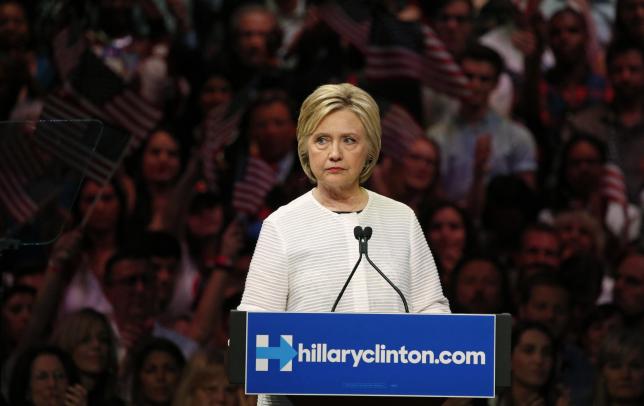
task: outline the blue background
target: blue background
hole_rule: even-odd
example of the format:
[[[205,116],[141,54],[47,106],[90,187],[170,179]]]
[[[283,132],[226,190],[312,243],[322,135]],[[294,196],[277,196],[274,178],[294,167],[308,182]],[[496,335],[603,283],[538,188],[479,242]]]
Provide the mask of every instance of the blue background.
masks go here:
[[[322,313],[249,313],[247,321],[247,344],[246,393],[388,395],[494,397],[494,349],[495,317],[491,315],[433,315]],[[486,355],[486,365],[443,365],[400,363],[381,364],[361,362],[358,367],[353,368],[353,357],[349,356],[346,363],[315,363],[299,362],[294,357],[292,372],[279,371],[279,360],[269,360],[269,371],[255,372],[255,347],[257,334],[265,334],[270,336],[269,347],[279,346],[280,335],[293,335],[293,347],[296,351],[301,342],[307,350],[314,343],[328,343],[327,349],[374,349],[376,344],[385,344],[387,349],[397,349],[404,345],[407,350],[432,350],[436,358],[441,351],[484,351]]]

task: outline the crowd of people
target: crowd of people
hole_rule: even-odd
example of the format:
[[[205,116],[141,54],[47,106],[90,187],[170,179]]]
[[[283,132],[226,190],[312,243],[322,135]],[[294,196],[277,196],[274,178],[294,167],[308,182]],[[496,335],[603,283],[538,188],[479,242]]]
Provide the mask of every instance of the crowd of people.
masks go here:
[[[314,187],[299,163],[296,135],[299,107],[307,95],[324,83],[353,83],[368,91],[378,103],[383,124],[383,147],[370,178],[359,180],[368,190],[404,203],[414,211],[436,262],[443,292],[453,313],[512,313],[514,321],[511,354],[512,382],[489,405],[644,405],[644,27],[644,0],[434,0],[323,1],[317,0],[98,0],[0,1],[0,119],[25,123],[39,120],[56,97],[82,100],[79,82],[104,86],[96,76],[82,77],[85,57],[69,53],[78,43],[151,108],[163,114],[130,148],[109,181],[84,180],[66,217],[66,231],[51,245],[2,253],[1,319],[2,405],[250,405],[257,400],[227,380],[224,368],[229,312],[240,305],[250,263],[264,218]],[[372,57],[383,46],[404,64],[429,57],[423,64],[452,63],[463,87],[450,92],[393,64],[374,73]],[[438,47],[444,52],[440,62],[428,55]],[[389,29],[375,33],[377,21],[387,21]],[[483,404],[489,400],[460,400],[458,404]],[[23,225],[34,236],[39,222]],[[262,296],[262,285],[255,280],[253,293]],[[99,111],[106,106],[92,99]],[[400,56],[416,53],[409,61]]]

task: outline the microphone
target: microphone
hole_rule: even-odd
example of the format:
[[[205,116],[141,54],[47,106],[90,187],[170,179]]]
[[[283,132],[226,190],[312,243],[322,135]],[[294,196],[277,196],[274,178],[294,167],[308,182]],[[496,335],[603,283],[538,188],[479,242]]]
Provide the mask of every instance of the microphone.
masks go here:
[[[354,267],[335,301],[331,310],[331,312],[335,312],[337,306],[347,287],[356,271],[359,264],[360,264],[363,254],[366,254],[366,241],[363,229],[359,226],[354,227],[354,237],[358,240],[359,244],[359,257]]]
[[[371,227],[367,226],[363,231],[364,240],[363,245],[364,243],[364,253],[367,260],[372,266],[396,292],[400,297],[404,306],[406,313],[409,313],[409,310],[407,302],[404,296],[398,287],[377,267],[372,261],[368,255],[367,248],[367,242],[371,237],[373,231]]]

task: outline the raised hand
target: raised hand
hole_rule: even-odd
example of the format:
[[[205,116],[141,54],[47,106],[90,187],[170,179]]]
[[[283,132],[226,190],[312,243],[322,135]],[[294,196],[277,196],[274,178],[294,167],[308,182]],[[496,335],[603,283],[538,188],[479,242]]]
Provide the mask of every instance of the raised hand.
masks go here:
[[[220,255],[233,258],[238,255],[243,247],[244,243],[244,235],[243,230],[239,221],[234,219],[227,227],[222,236],[221,250]]]
[[[62,271],[69,271],[73,269],[79,260],[80,257],[83,234],[80,229],[75,229],[62,235],[55,244],[52,250],[49,261],[49,267]]]
[[[64,406],[87,406],[87,390],[80,384],[76,384],[68,387],[65,396]]]
[[[474,167],[473,167],[475,176],[478,175],[482,175],[486,174],[489,170],[489,163],[492,150],[491,141],[491,134],[485,134],[477,138],[476,142],[474,154]]]

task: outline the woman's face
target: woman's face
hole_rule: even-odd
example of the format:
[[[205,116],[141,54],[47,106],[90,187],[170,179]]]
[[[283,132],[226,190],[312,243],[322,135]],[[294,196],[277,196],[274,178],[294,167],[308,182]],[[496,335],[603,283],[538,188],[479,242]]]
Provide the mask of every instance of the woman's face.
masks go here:
[[[446,207],[437,211],[431,220],[429,227],[429,238],[432,249],[436,251],[439,256],[456,256],[459,258],[462,256],[465,246],[466,235],[464,222],[458,211],[450,207]]]
[[[72,358],[77,368],[84,374],[95,375],[103,373],[107,366],[109,350],[109,333],[106,327],[101,323],[97,321],[90,326],[89,330],[82,340],[72,351]]]
[[[595,247],[592,231],[584,224],[577,220],[571,219],[558,226],[557,229],[563,249],[562,250],[562,258],[568,258],[576,253],[592,253]]]
[[[349,110],[337,110],[324,117],[307,141],[308,147],[308,154],[311,170],[318,183],[318,187],[331,190],[350,190],[359,187],[359,178],[367,160],[368,150],[368,144],[364,127],[356,114]]]
[[[27,326],[31,316],[34,300],[35,299],[33,295],[28,293],[16,293],[3,305],[2,312],[3,328],[13,342],[17,342],[22,336]]]
[[[563,12],[553,17],[550,21],[548,27],[548,40],[554,54],[559,64],[569,64],[579,60],[585,57],[585,51],[587,36],[581,17],[571,12]]]
[[[139,377],[142,386],[141,389],[144,399],[151,404],[170,404],[181,372],[175,358],[166,352],[160,351],[153,351],[145,358]]]
[[[590,325],[586,331],[584,338],[585,348],[586,352],[595,360],[599,352],[602,341],[608,332],[621,328],[623,324],[623,320],[620,314],[615,314],[605,319],[596,321]]]
[[[175,180],[179,172],[180,168],[179,146],[173,138],[166,132],[160,131],[151,135],[150,139],[144,150],[142,166],[143,178],[147,181],[153,183],[169,183]]]
[[[422,191],[431,186],[435,179],[437,174],[438,152],[428,140],[423,138],[418,138],[411,146],[408,153],[405,156],[402,163],[402,168],[405,179],[406,186],[413,190]]]
[[[457,286],[454,287],[456,300],[468,313],[495,313],[499,312],[501,305],[502,282],[500,272],[492,262],[481,260],[472,260],[466,263],[458,276]]]
[[[610,399],[614,401],[630,402],[644,398],[644,355],[637,351],[630,351],[623,359],[617,360],[610,360],[604,365],[601,371],[605,381],[606,389]]]
[[[198,211],[193,213],[189,213],[187,220],[188,229],[191,235],[198,238],[204,238],[213,236],[217,234],[221,231],[223,223],[223,210],[221,206],[216,205],[216,206],[202,208]]]
[[[213,76],[205,83],[201,91],[200,98],[200,104],[203,112],[208,113],[213,108],[230,101],[232,97],[232,89],[230,83],[222,77],[218,76]]]
[[[197,387],[194,396],[193,406],[235,406],[238,404],[237,397],[237,391],[235,387],[229,384],[222,379],[214,378]]]
[[[620,8],[619,13],[622,17],[622,22],[626,31],[632,36],[635,41],[644,41],[644,0],[624,0],[618,3]]]
[[[553,351],[552,343],[547,335],[538,330],[526,330],[521,336],[517,344],[512,353],[512,371],[513,379],[523,385],[536,390],[546,384],[553,364]]]
[[[96,201],[87,224],[90,229],[95,230],[106,230],[115,229],[118,223],[120,212],[120,204],[113,186],[108,184],[103,187],[92,181],[85,183],[80,196],[80,213],[84,218],[91,206]]]
[[[31,399],[34,406],[46,406],[63,405],[68,384],[68,379],[64,368],[59,358],[54,355],[48,354],[42,354],[35,359],[32,365],[30,383]]]

